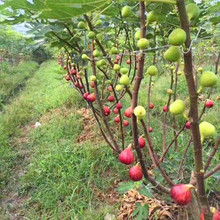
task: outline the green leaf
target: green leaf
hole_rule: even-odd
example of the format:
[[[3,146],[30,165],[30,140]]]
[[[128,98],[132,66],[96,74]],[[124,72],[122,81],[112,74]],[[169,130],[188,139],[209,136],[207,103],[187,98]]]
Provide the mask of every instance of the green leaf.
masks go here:
[[[142,207],[141,203],[136,203],[137,209],[133,211],[132,217],[136,217],[137,219],[138,220],[147,220],[149,215],[148,211],[149,207],[148,204],[146,204],[143,206]]]
[[[124,194],[130,190],[134,188],[134,183],[132,182],[126,182],[124,183],[125,182],[121,183],[118,189],[117,190],[119,194]]]

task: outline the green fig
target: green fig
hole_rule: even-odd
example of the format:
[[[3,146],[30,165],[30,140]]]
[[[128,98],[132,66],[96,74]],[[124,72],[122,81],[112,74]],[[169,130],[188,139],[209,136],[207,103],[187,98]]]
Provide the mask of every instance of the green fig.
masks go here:
[[[180,59],[181,55],[181,51],[179,47],[177,46],[171,46],[164,54],[165,61],[166,60],[172,62],[176,62]]]
[[[129,68],[122,68],[121,67],[120,72],[122,75],[127,74],[129,70],[127,69]]]
[[[118,53],[118,49],[116,47],[112,47],[110,51],[110,54],[117,54]]]
[[[168,41],[169,39],[169,43],[173,45],[178,46],[182,45],[186,40],[186,33],[183,29],[179,28],[175,28],[177,29],[173,30],[169,36]]]
[[[90,81],[94,81],[94,83],[97,79],[95,75],[91,75],[93,76],[90,76]]]
[[[154,22],[157,21],[158,21],[159,15],[154,11],[150,11],[147,16],[147,25],[149,25],[149,24]]]
[[[200,82],[200,86],[203,87],[213,87],[217,82],[217,77],[213,72],[209,71],[204,71],[201,76]]]
[[[123,86],[121,85],[116,85],[116,86],[115,90],[118,91],[122,91],[123,90]]]
[[[96,57],[100,57],[102,55],[100,51],[96,49],[96,50],[93,51],[93,56]]]
[[[201,140],[203,143],[204,139],[211,137],[215,135],[216,131],[215,127],[211,124],[207,122],[203,122],[199,124],[199,128],[201,136]]]
[[[154,76],[158,74],[158,70],[157,67],[152,65],[153,66],[151,66],[148,68],[146,73],[149,75]]]
[[[115,64],[113,68],[115,71],[121,70],[120,69],[120,65],[116,64]]]
[[[135,34],[135,38],[136,40],[140,40],[141,32],[139,29]]]
[[[121,83],[119,84],[125,85],[129,85],[130,84],[130,80],[128,76],[129,75],[122,75],[119,82]]]
[[[124,17],[125,18],[126,17],[130,17],[132,15],[132,11],[131,7],[127,6],[125,6],[124,8],[123,6],[121,13],[123,18]]]
[[[146,38],[142,38],[137,42],[137,47],[138,45],[139,49],[143,50],[148,48],[149,44],[149,42]]]
[[[78,23],[77,27],[80,29],[85,29],[86,26],[84,22],[83,23],[82,21]]]
[[[194,20],[198,18],[199,17],[200,11],[197,5],[193,3],[189,3],[191,4],[186,5],[186,9],[189,20]]]
[[[88,38],[90,39],[94,39],[95,37],[95,33],[92,31],[91,30],[88,34]]]
[[[101,26],[102,22],[101,20],[97,20],[95,24],[95,26]]]
[[[175,101],[171,104],[169,108],[170,112],[174,115],[177,115],[184,114],[185,109],[185,105],[183,101],[181,100],[177,100]]]
[[[96,38],[100,41],[102,41],[104,38],[104,36],[100,33],[99,32],[96,36]]]
[[[82,54],[82,59],[85,60],[89,59],[89,58],[86,54]]]
[[[105,84],[111,84],[112,83],[111,80],[107,80],[106,79]]]
[[[144,119],[142,118],[146,115],[146,111],[144,107],[142,106],[137,106],[136,108],[135,106],[134,112],[135,116],[139,119]]]

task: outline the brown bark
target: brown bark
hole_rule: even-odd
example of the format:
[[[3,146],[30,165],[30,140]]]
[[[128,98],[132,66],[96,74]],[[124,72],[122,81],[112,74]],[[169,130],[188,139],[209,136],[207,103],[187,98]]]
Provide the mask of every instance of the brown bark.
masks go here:
[[[198,103],[198,96],[193,75],[192,51],[190,48],[189,52],[184,54],[184,70],[188,88],[190,100],[190,115],[192,119],[192,130],[191,128],[192,133],[194,149],[195,171],[197,184],[198,194],[201,203],[202,209],[204,213],[205,219],[211,219],[210,211],[206,193],[205,188],[204,179],[203,164],[202,151],[202,147],[199,129]],[[182,29],[184,29],[187,35],[187,38],[185,44],[186,48],[189,48],[191,43],[190,30],[190,26],[186,10],[185,4],[185,0],[177,0],[177,5]]]

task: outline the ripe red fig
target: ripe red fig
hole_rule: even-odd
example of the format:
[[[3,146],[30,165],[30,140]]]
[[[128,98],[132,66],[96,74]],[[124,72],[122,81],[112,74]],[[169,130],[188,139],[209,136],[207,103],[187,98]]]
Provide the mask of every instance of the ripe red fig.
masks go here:
[[[166,104],[163,108],[163,112],[168,112],[168,108]]]
[[[65,66],[62,68],[65,70],[68,68]]]
[[[77,89],[79,87],[79,83],[77,82],[75,82],[74,85]]]
[[[84,88],[82,84],[79,84],[79,89],[83,89]]]
[[[149,109],[153,109],[154,108],[154,104],[152,103],[149,104]]]
[[[150,133],[153,132],[153,128],[151,127],[150,126],[148,130]]]
[[[115,101],[115,97],[112,95],[111,94],[108,98],[109,103],[110,102],[114,102]]]
[[[190,189],[194,187],[190,184],[179,184],[174,186],[173,186],[170,192],[171,197],[177,204],[181,205],[185,205],[189,203],[190,203],[192,197],[192,193],[191,193]]]
[[[206,108],[210,108],[214,106],[214,102],[212,100],[208,100],[207,102],[206,100],[205,106]]]
[[[121,102],[118,102],[115,107],[120,110],[121,109],[124,107],[122,105]]]
[[[139,145],[140,148],[144,148],[146,144],[145,145],[145,141],[143,137],[141,135],[138,139]]]
[[[87,100],[89,93],[87,92],[83,94],[83,98],[86,100]]]
[[[125,121],[124,119],[123,124],[126,128],[129,124],[130,123],[126,120]]]
[[[114,120],[116,123],[120,123],[120,117],[118,116],[117,117],[116,116]]]
[[[77,79],[81,79],[82,78],[81,75],[78,74],[76,75]]]
[[[129,59],[125,62],[129,65],[131,64],[131,60]]]
[[[95,83],[96,82],[92,81],[90,83],[91,88],[94,88],[95,87]]]
[[[103,109],[105,116],[108,116],[110,113],[111,112],[109,107],[108,106],[104,106]]]
[[[91,95],[90,93],[87,97],[87,100],[90,102],[94,102],[96,100],[96,96],[93,92]]]
[[[137,165],[136,163],[136,165],[132,167],[129,171],[129,176],[131,180],[136,181],[140,181],[143,177],[143,173],[141,168],[138,163]]]
[[[68,75],[65,77],[68,82],[70,79],[71,79],[69,75]]]
[[[121,152],[119,156],[119,160],[120,162],[125,164],[128,165],[132,164],[135,160],[132,150],[132,149],[130,146],[128,147]]]
[[[133,109],[130,107],[126,109],[124,113],[124,114],[127,118],[131,118],[133,113]]]
[[[187,129],[191,129],[191,122],[187,121],[189,122],[186,122],[185,127]]]
[[[201,212],[200,215],[200,220],[205,220],[203,212]]]
[[[108,91],[111,91],[109,92],[113,91],[112,86],[108,86]]]
[[[213,214],[213,220],[220,220],[220,210],[219,212],[216,208],[212,207],[211,206],[211,211]]]
[[[115,59],[114,64],[118,64],[118,60],[116,60]]]
[[[113,111],[116,115],[117,114],[119,113],[119,109],[115,108],[114,107]]]
[[[121,56],[119,55],[118,56],[117,54],[116,59],[118,62],[121,58]]]
[[[71,69],[70,75],[71,74],[72,75],[76,75],[77,73],[78,72],[74,69]]]

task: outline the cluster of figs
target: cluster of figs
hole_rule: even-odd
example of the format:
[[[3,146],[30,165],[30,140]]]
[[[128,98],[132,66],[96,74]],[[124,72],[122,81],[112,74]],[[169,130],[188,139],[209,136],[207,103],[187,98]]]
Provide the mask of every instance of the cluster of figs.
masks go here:
[[[180,61],[182,52],[182,46],[185,42],[187,38],[186,32],[180,28],[176,28],[171,33],[168,38],[170,46],[165,52],[164,55],[165,60],[171,63]],[[131,81],[128,74],[130,68],[122,67],[119,64],[121,57],[117,48],[113,46],[109,51],[110,56],[115,55],[113,70],[119,77],[119,82],[115,87],[115,92],[121,92],[125,87],[130,85]],[[191,190],[194,186],[187,184],[179,184],[174,186],[173,186],[170,192],[172,198],[178,205],[186,205],[191,202],[192,195]],[[191,123],[187,117],[185,104],[183,100],[178,99],[169,105],[162,108],[163,112],[169,112],[173,115],[182,115],[186,120],[185,129],[191,129]],[[205,71],[201,68],[197,69],[201,74],[198,92],[199,94],[204,88],[213,87],[217,84],[217,77],[212,71]],[[117,115],[114,119],[114,123],[120,123],[119,111],[123,109],[123,106],[121,102],[116,102],[112,86],[108,85],[107,89],[111,94],[108,96],[106,101],[110,103],[115,103],[113,110],[113,113]],[[199,127],[202,141],[215,135],[216,131],[215,127],[211,124],[205,121],[200,123]],[[119,161],[126,165],[131,165],[136,161],[132,149],[132,143],[127,148],[122,151],[119,156]],[[139,104],[134,110],[130,107],[124,110],[124,115],[127,119],[132,118],[132,113],[136,116],[138,121],[142,120],[146,115],[146,111],[144,107]],[[138,163],[129,168],[129,176],[132,181],[141,181],[143,177],[143,172],[139,163]],[[198,18],[200,11],[196,4],[190,3],[186,7],[189,20],[195,20]],[[135,34],[135,38],[137,41],[137,46],[141,52],[149,48],[149,40],[145,38],[140,38],[140,29]],[[96,60],[96,67],[103,67],[107,65],[106,60],[102,57],[102,53],[96,48],[93,52],[93,56]],[[146,26],[152,23],[159,20],[159,16],[156,12],[152,11],[148,13]],[[83,74],[81,71],[77,72],[75,68],[71,69],[66,77],[67,82],[71,79],[71,75],[75,75],[77,79],[81,79]],[[121,12],[123,18],[130,17],[133,15],[131,7],[125,5]],[[96,97],[95,93],[84,92],[83,97],[85,100],[92,103],[96,101]],[[158,74],[158,70],[156,66],[153,65],[147,68],[146,75],[154,76]],[[88,39],[97,39],[102,40],[102,34],[95,34],[92,30],[88,34]],[[90,79],[90,87],[93,88],[98,81],[97,76],[91,74]],[[220,214],[218,210],[212,207],[213,216],[213,220],[220,219]],[[104,116],[109,116],[111,113],[111,108],[107,105],[103,107]],[[140,149],[146,146],[145,140],[142,135],[138,139]],[[211,100],[207,100],[205,104],[206,109],[214,106],[214,102]],[[85,30],[86,26],[84,22],[78,22],[78,28]],[[84,60],[90,60],[87,54],[83,54],[81,58]],[[75,81],[75,86],[82,90],[83,86],[79,83]],[[123,124],[126,128],[130,124],[128,120],[123,120]],[[149,109],[154,109],[154,104],[150,102]],[[172,90],[168,88],[167,93],[172,95]],[[152,132],[153,128],[149,127],[147,131]],[[128,59],[126,63],[130,65],[131,61]],[[201,219],[203,218],[203,214],[201,212]],[[63,65],[61,60],[59,63]],[[175,68],[172,65],[171,68]]]

